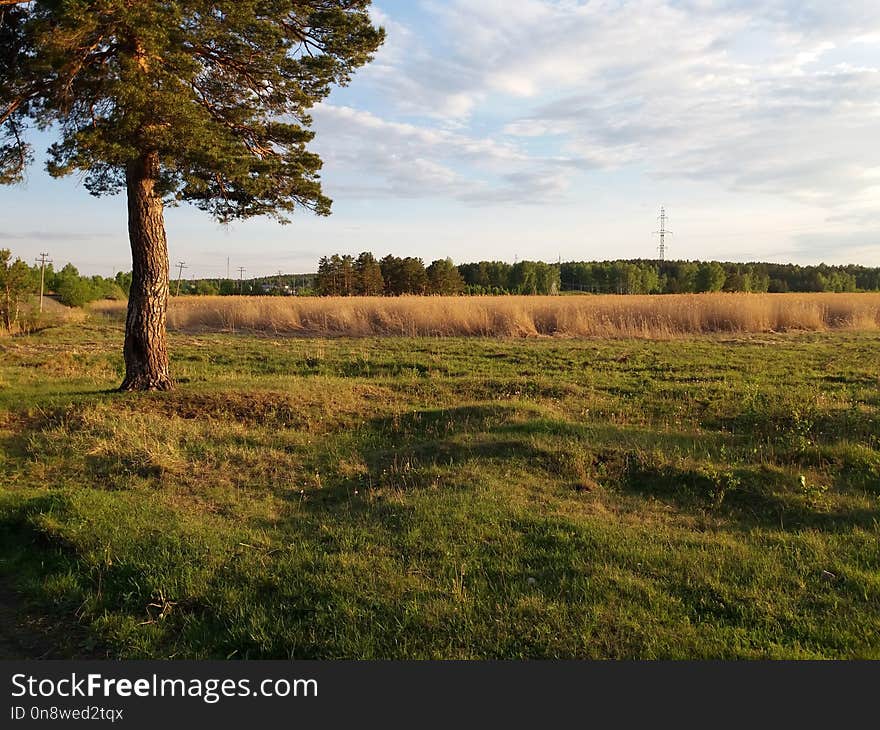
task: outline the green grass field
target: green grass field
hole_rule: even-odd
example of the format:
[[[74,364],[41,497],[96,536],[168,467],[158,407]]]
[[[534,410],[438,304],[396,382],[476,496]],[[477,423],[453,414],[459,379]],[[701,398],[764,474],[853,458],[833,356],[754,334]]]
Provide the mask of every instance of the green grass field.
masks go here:
[[[11,586],[22,611],[71,628],[69,653],[120,657],[233,658],[761,658],[880,657],[880,335],[849,332],[652,341],[440,339],[278,339],[223,335],[171,335],[177,392],[143,396],[112,393],[121,378],[121,328],[92,321],[0,342],[0,579]]]

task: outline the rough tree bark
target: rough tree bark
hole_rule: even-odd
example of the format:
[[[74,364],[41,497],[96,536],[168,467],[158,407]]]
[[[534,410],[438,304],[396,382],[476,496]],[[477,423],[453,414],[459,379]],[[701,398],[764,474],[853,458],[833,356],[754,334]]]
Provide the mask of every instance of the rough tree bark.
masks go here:
[[[133,266],[126,324],[124,351],[126,374],[120,389],[124,391],[173,390],[174,383],[170,375],[166,336],[166,322],[169,291],[169,266],[162,200],[156,191],[160,167],[158,152],[148,152],[130,163],[126,169],[129,233]]]

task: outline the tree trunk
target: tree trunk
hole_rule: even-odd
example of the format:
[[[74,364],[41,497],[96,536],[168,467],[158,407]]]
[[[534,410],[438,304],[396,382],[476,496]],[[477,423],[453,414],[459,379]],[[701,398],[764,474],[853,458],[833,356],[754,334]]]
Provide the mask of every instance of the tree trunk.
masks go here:
[[[160,165],[158,152],[147,152],[139,159],[129,163],[126,173],[127,187],[129,234],[133,263],[131,288],[129,296],[124,349],[126,374],[120,391],[170,390],[175,386],[170,376],[166,337],[166,321],[169,290],[169,266],[162,200],[155,190],[159,174]]]
[[[3,309],[3,317],[5,329],[10,332],[12,327],[11,320],[11,295],[10,286],[7,279],[4,292],[5,294],[5,305]]]

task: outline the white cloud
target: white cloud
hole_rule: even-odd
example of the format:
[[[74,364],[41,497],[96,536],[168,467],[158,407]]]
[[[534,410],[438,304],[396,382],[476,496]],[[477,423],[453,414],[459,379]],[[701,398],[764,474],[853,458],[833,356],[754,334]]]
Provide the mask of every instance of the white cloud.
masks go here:
[[[659,178],[710,180],[734,190],[766,192],[828,207],[834,215],[858,199],[861,214],[873,182],[863,172],[880,164],[880,92],[880,8],[875,0],[856,0],[834,4],[821,0],[606,0],[520,0],[514,4],[505,0],[430,0],[422,4],[430,21],[416,27],[389,25],[389,46],[366,76],[370,84],[382,89],[389,107],[412,118],[435,120],[419,131],[390,124],[381,131],[403,142],[400,155],[415,154],[422,162],[406,172],[399,158],[388,167],[370,158],[402,183],[417,183],[425,160],[448,166],[448,159],[477,166],[500,160],[498,149],[516,166],[496,171],[510,198],[518,180],[539,178],[547,182],[545,200],[557,199],[574,168],[636,166]],[[488,116],[495,125],[479,141],[460,136],[438,137],[437,126],[462,129]],[[460,186],[490,184],[466,175],[446,178],[448,192],[460,197]],[[859,62],[822,63],[829,51],[842,58],[857,45]],[[524,152],[536,143],[555,148],[534,156]],[[864,64],[866,44],[876,63]],[[360,117],[355,125],[377,126]],[[425,192],[438,193],[436,183]]]
[[[514,143],[470,136],[446,129],[385,120],[372,113],[345,106],[325,104],[316,109],[314,115],[319,134],[317,146],[329,169],[333,171],[329,185],[330,193],[356,194],[368,197],[448,197],[465,203],[506,202],[532,203],[546,202],[562,190],[571,171],[570,162],[564,159],[542,159],[525,154]]]

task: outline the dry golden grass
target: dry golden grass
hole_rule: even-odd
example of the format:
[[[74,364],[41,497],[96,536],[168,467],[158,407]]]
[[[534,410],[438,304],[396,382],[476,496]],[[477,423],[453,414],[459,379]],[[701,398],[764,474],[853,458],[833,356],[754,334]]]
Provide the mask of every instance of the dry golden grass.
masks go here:
[[[309,336],[488,336],[519,337],[542,336],[667,338],[695,334],[843,329],[880,330],[880,294],[718,294],[646,296],[460,297],[344,298],[208,297],[184,297],[171,299],[168,320],[170,329],[191,332],[263,332]],[[111,317],[124,317],[124,303],[103,302],[93,306],[91,311]]]

